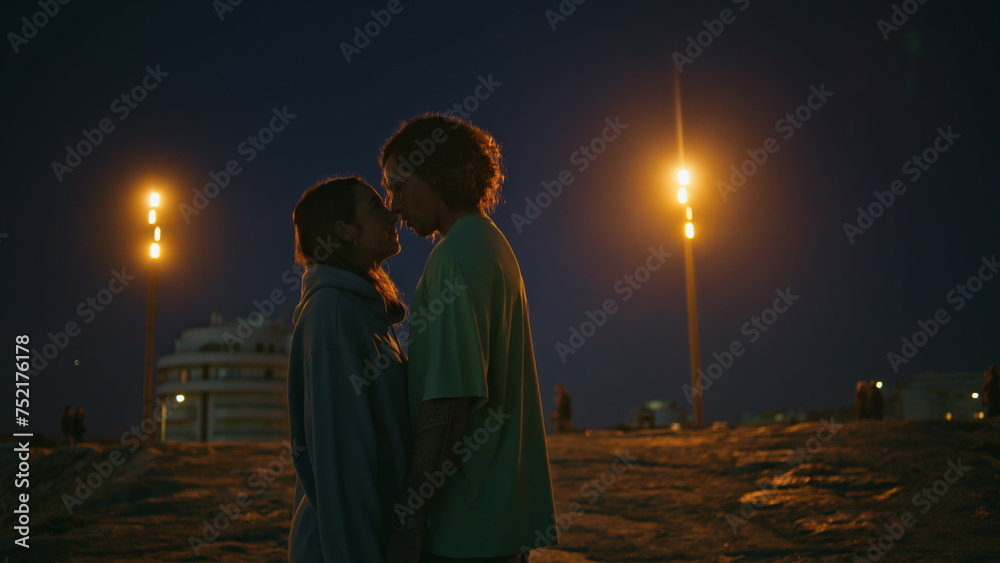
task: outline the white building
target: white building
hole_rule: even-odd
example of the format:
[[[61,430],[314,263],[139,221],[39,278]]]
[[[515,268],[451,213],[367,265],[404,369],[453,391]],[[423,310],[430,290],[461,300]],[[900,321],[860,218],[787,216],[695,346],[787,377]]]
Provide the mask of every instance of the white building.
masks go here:
[[[984,381],[983,372],[942,373],[926,372],[914,376],[897,386],[902,419],[939,419],[954,420],[982,418],[984,409],[982,398],[978,396]]]
[[[224,322],[221,314],[212,312],[211,325],[183,330],[176,342],[175,353],[159,357],[156,367],[157,378],[156,395],[167,414],[160,436],[166,441],[280,441],[288,437],[286,386],[291,329],[282,322],[251,315],[250,320],[261,320],[257,327],[246,320]]]

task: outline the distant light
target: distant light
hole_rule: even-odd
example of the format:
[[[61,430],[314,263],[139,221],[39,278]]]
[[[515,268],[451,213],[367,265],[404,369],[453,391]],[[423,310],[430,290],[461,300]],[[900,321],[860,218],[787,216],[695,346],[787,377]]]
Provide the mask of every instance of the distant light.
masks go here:
[[[156,226],[154,230],[154,241],[160,241],[161,239],[161,230],[159,226]]]
[[[690,176],[689,172],[685,169],[681,169],[678,173],[677,177],[679,185],[686,186],[690,184]]]
[[[977,413],[977,417],[978,419],[982,419],[985,417],[985,413],[981,411]]]
[[[880,389],[882,388],[883,384],[881,381],[879,381],[876,383],[876,387]]]
[[[693,211],[692,209],[689,205],[686,209],[686,218],[689,222],[693,220]]]
[[[979,398],[979,394],[978,392],[974,392],[971,394],[971,398],[973,399],[977,399]]]
[[[682,187],[678,191],[678,199],[679,203],[683,204],[687,203],[688,199],[688,193],[687,189]]]
[[[79,360],[74,360],[74,365],[79,365]]]
[[[175,397],[175,398],[178,403],[181,403],[185,401],[185,396],[182,394],[180,394]]]
[[[150,257],[156,259],[160,257],[160,244],[153,242],[155,243],[151,243],[150,250]]]
[[[154,209],[150,209],[148,215],[148,220],[149,224],[155,224],[156,222],[156,210]]]
[[[952,420],[952,414],[951,412],[947,412],[946,414],[945,412],[945,420]]]
[[[692,239],[693,239],[694,235],[694,226],[692,222],[687,222],[685,226],[685,234],[687,238]]]
[[[160,197],[158,193],[153,191],[150,195],[150,206],[153,207],[158,207],[158,206],[160,202]]]

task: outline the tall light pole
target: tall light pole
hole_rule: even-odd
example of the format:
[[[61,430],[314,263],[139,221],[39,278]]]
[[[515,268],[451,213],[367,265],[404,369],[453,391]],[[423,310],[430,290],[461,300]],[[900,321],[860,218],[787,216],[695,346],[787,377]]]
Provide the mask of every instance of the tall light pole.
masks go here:
[[[702,396],[703,392],[698,372],[701,368],[700,357],[700,345],[698,325],[692,238],[694,237],[693,211],[689,203],[688,187],[690,183],[690,173],[685,169],[678,171],[677,180],[680,186],[677,193],[679,203],[684,206],[684,247],[689,344],[693,408],[693,424],[695,428],[703,426],[703,409]]]
[[[161,229],[158,223],[157,212],[160,202],[160,195],[156,192],[152,192],[149,199],[148,222],[152,229],[152,241],[150,245],[149,282],[147,301],[147,307],[146,330],[143,396],[143,420],[151,419],[153,408],[153,370],[155,335],[155,311],[157,260],[160,256]]]

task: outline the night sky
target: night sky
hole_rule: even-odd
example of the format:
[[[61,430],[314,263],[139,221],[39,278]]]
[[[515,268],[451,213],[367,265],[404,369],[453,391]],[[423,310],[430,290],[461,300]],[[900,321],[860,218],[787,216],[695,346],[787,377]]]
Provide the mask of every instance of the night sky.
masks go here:
[[[738,341],[744,350],[704,394],[706,421],[731,420],[773,409],[811,409],[850,404],[856,380],[878,378],[892,385],[922,371],[981,371],[1000,358],[1000,281],[976,279],[998,249],[996,176],[996,4],[988,2],[903,2],[894,24],[892,2],[556,2],[324,2],[244,2],[236,7],[206,0],[181,6],[171,2],[68,3],[46,18],[37,2],[4,2],[0,19],[8,40],[3,52],[3,200],[0,221],[4,339],[30,334],[34,355],[71,321],[81,328],[31,381],[30,430],[56,433],[63,405],[85,405],[91,437],[113,436],[140,420],[147,279],[146,195],[154,187],[163,194],[164,257],[160,261],[156,355],[171,353],[181,329],[207,324],[214,309],[229,318],[246,317],[276,289],[288,299],[274,315],[288,319],[299,295],[287,281],[293,262],[292,209],[305,188],[331,175],[356,174],[379,186],[378,149],[400,122],[422,112],[460,109],[501,142],[506,162],[505,201],[492,216],[519,257],[530,302],[543,405],[551,415],[555,383],[563,382],[574,396],[577,427],[613,427],[646,399],[686,401],[681,386],[689,382],[681,206],[675,200],[678,147],[675,76],[681,80],[684,158],[693,178],[694,242],[703,365]],[[404,229],[401,254],[386,263],[409,302],[432,244]],[[889,360],[941,308],[947,318],[906,363]],[[576,349],[570,335],[609,300],[612,312]],[[116,277],[136,276],[99,312],[87,304]],[[229,165],[239,170],[217,194],[204,188]],[[767,313],[780,293],[792,293],[782,314]],[[771,323],[764,332],[751,323],[763,314]],[[859,206],[878,216],[859,220]],[[82,143],[86,156],[66,155]],[[45,23],[33,31],[21,18]],[[16,430],[8,413],[2,428]]]

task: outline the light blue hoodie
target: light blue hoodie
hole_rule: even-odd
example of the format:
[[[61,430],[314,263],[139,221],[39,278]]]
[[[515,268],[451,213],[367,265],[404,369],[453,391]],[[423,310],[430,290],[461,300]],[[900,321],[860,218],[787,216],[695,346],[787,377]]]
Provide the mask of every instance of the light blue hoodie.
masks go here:
[[[391,528],[392,507],[400,495],[411,447],[407,395],[406,356],[391,326],[401,318],[389,318],[383,299],[372,284],[352,272],[320,263],[304,273],[300,301],[295,311],[288,375],[289,426],[292,443],[304,444],[306,450],[294,458],[297,480],[289,540],[289,561],[375,562],[382,561],[382,549]]]

